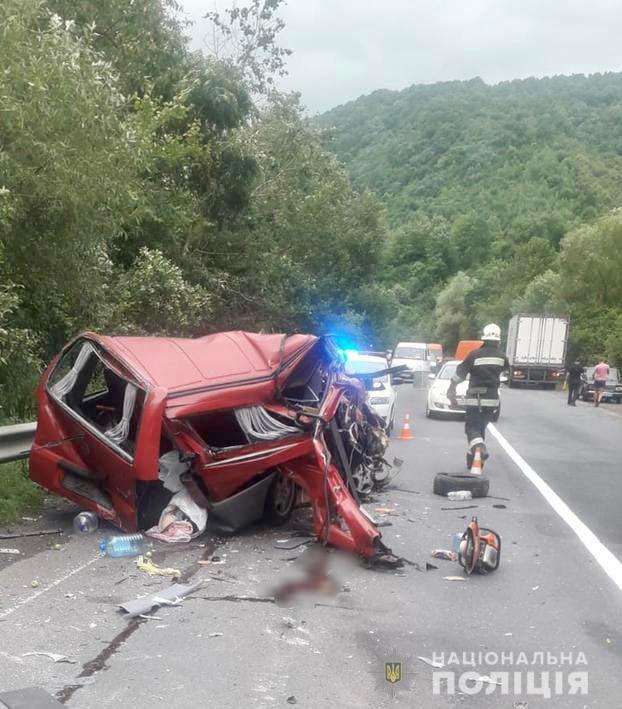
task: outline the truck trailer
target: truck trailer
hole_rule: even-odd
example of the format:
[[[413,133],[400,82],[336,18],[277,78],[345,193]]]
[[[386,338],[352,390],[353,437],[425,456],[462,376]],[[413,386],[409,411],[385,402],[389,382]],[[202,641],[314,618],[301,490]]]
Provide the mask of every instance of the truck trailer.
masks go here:
[[[527,386],[553,389],[563,375],[568,335],[569,321],[567,317],[554,317],[541,315],[519,314],[511,318],[508,328],[506,354],[510,364],[509,383],[510,387]]]

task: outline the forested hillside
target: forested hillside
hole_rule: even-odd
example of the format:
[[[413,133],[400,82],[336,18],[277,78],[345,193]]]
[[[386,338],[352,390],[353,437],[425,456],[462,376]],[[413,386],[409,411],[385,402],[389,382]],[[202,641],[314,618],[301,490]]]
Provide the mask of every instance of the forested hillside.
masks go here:
[[[569,313],[572,318],[572,353],[590,358],[602,352],[622,362],[622,216],[614,210],[622,206],[622,73],[513,81],[490,87],[479,79],[413,87],[400,92],[380,90],[324,114],[317,121],[325,131],[325,143],[347,165],[356,187],[372,189],[386,204],[393,233],[386,254],[385,280],[395,299],[394,336],[438,339],[450,345],[462,336],[472,336],[485,321],[498,320],[503,326],[511,314],[520,310]]]
[[[286,70],[287,51],[279,46],[281,0],[251,0],[222,14],[208,13],[220,52],[191,52],[175,0],[4,0],[0,5],[0,332],[0,421],[21,420],[33,414],[33,391],[45,363],[69,337],[86,328],[113,333],[199,335],[226,328],[350,333],[362,342],[388,347],[399,337],[437,339],[449,347],[493,319],[503,325],[515,310],[563,312],[572,316],[572,352],[591,357],[602,352],[622,363],[622,221],[622,140],[622,75],[519,81],[491,87],[478,80],[416,87],[400,92],[379,91],[308,122],[296,98],[276,91],[277,78]]]
[[[295,98],[277,93],[274,81],[283,72],[287,51],[278,46],[280,0],[253,0],[226,13],[210,15],[221,54],[191,52],[175,0],[2,0],[0,14],[0,420],[21,420],[33,414],[33,391],[43,366],[68,338],[87,328],[110,333],[200,335],[227,328],[279,331],[330,330],[337,326],[373,333],[376,322],[388,320],[390,302],[375,281],[387,234],[378,200],[353,190],[346,172],[322,146],[315,132],[307,126]]]

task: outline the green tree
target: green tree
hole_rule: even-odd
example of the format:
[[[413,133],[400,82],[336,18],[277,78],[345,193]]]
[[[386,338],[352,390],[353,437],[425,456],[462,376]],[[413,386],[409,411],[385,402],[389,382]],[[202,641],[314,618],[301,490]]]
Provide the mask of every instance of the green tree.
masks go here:
[[[5,211],[0,223],[0,240],[4,246],[6,277],[20,287],[20,305],[13,314],[17,326],[31,330],[44,343],[44,352],[54,351],[79,326],[96,325],[106,290],[111,268],[106,245],[117,236],[128,207],[128,199],[134,187],[135,171],[130,139],[118,115],[124,99],[116,89],[113,70],[91,49],[89,37],[62,22],[58,16],[45,16],[47,23],[40,22],[46,7],[36,0],[7,0],[0,5],[0,24],[3,34],[0,44],[0,62],[5,69],[0,75],[3,109],[0,113],[0,181],[4,194]]]
[[[454,275],[437,296],[434,315],[436,324],[435,332],[438,339],[449,349],[454,349],[460,339],[472,339],[475,325],[469,311],[469,304],[470,298],[477,284],[475,280],[461,271]]]

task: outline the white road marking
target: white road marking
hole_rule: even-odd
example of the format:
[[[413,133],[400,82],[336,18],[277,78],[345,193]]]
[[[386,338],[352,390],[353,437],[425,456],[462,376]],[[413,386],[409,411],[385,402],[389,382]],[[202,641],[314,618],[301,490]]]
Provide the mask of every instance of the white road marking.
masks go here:
[[[0,620],[2,620],[10,615],[19,609],[60,584],[72,576],[78,573],[97,561],[102,558],[102,554],[98,554],[97,556],[70,571],[29,596],[20,600],[13,606],[0,612]]]
[[[559,496],[540,476],[511,445],[493,424],[489,424],[488,429],[508,455],[522,472],[532,483],[561,518],[573,531],[589,552],[617,586],[622,591],[622,563],[577,516]]]

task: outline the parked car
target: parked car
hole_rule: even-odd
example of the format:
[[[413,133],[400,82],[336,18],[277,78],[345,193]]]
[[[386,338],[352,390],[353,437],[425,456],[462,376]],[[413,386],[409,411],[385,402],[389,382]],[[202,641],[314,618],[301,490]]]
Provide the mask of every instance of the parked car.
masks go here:
[[[30,459],[31,480],[130,532],[155,525],[173,494],[163,484],[163,473],[176,475],[176,485],[222,529],[232,532],[264,516],[277,524],[287,520],[301,489],[310,502],[315,533],[318,539],[387,565],[401,563],[383,543],[377,525],[360,509],[354,478],[363,480],[383,464],[388,439],[381,422],[365,403],[366,392],[359,382],[344,375],[342,358],[330,339],[305,335],[263,335],[241,332],[225,332],[194,339],[143,337],[108,337],[86,332],[70,342],[46,369],[37,391],[38,425]]]
[[[601,401],[612,401],[618,404],[622,403],[622,383],[621,383],[618,369],[614,367],[610,367],[609,375],[606,382],[605,388],[603,392]],[[589,401],[594,399],[594,367],[586,368],[586,381],[582,388],[580,396],[583,401]]]
[[[394,381],[413,381],[417,372],[427,374],[431,368],[431,363],[429,354],[426,343],[414,342],[401,342],[396,346],[391,359],[391,367],[405,366],[403,370],[400,374],[395,376]]]
[[[458,384],[456,388],[456,396],[458,407],[453,408],[447,397],[447,391],[449,387],[451,379],[454,375],[457,367],[462,360],[451,360],[444,363],[438,373],[429,375],[430,383],[427,394],[426,409],[426,417],[430,418],[439,417],[450,417],[463,416],[465,412],[465,408],[460,401],[465,399],[469,383],[469,378]],[[497,421],[500,415],[501,404],[495,411],[493,417],[493,421]]]
[[[370,374],[386,370],[387,364],[385,357],[374,356],[364,353],[348,352],[345,368],[348,375],[356,378],[360,378],[367,391],[367,402],[370,408],[384,421],[388,435],[393,430],[395,414],[396,391],[391,382],[391,375],[387,373],[371,378]]]

